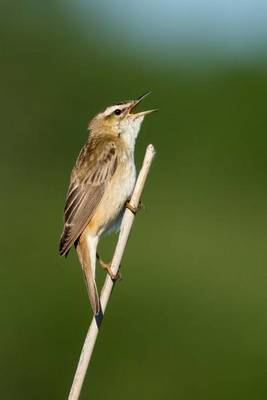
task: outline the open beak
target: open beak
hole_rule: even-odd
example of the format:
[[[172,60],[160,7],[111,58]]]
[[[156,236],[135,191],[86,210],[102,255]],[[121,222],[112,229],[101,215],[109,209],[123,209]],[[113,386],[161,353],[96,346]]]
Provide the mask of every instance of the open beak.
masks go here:
[[[132,112],[142,100],[150,94],[151,94],[150,90],[149,92],[147,92],[135,100],[133,102],[129,109],[129,114],[133,114],[135,116],[133,117],[138,117],[147,115],[155,111],[157,111],[157,109],[154,109],[141,112],[137,113],[132,113]]]

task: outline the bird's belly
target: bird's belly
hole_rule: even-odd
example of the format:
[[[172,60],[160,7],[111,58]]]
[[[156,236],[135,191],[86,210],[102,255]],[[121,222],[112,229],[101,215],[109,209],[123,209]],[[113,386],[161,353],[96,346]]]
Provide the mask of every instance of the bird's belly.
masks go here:
[[[99,236],[103,233],[109,233],[115,230],[119,230],[123,213],[123,209],[126,201],[131,196],[134,186],[136,178],[136,171],[134,162],[124,163],[118,167],[106,189],[103,197],[91,221],[90,226],[94,225],[94,229]]]

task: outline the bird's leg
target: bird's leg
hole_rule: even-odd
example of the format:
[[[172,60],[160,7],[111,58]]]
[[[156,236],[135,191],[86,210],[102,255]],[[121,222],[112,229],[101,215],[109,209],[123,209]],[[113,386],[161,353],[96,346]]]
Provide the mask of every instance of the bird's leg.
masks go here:
[[[130,203],[130,199],[128,199],[125,204],[125,208],[128,208],[135,216],[136,214],[136,213],[142,209],[145,209],[145,206],[140,200],[138,205],[137,207],[133,207]]]
[[[107,271],[107,272],[112,280],[115,281],[119,279],[119,280],[123,279],[121,277],[121,273],[120,271],[116,274],[113,273],[111,269],[111,262],[106,262],[101,259],[98,253],[97,252],[96,256],[99,263],[102,268]]]

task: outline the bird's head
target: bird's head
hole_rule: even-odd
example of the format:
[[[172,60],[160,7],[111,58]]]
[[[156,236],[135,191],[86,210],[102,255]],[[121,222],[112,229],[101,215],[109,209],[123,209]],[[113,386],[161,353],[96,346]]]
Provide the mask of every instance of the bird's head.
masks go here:
[[[157,110],[149,110],[135,113],[134,111],[137,106],[150,92],[149,91],[135,100],[121,102],[110,106],[105,109],[105,110],[94,117],[89,126],[89,128],[92,132],[96,131],[100,134],[108,131],[108,132],[112,133],[117,136],[129,136],[134,140],[137,136],[141,125],[145,116]]]

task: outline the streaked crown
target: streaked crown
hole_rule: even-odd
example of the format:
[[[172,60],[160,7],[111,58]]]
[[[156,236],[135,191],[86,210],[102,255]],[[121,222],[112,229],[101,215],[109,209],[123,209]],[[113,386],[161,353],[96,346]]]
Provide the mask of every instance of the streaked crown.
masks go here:
[[[103,130],[103,134],[107,129],[111,132],[116,135],[130,134],[136,137],[139,131],[142,122],[145,116],[157,110],[149,110],[136,113],[133,112],[137,106],[144,98],[150,94],[149,91],[135,100],[126,101],[117,103],[107,107],[104,111],[96,115],[90,123],[89,128],[93,134],[96,129],[100,134],[99,130]]]

